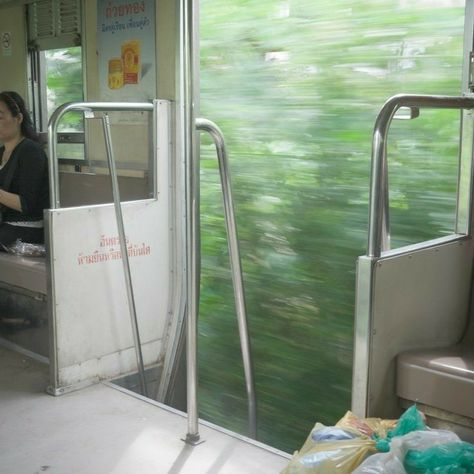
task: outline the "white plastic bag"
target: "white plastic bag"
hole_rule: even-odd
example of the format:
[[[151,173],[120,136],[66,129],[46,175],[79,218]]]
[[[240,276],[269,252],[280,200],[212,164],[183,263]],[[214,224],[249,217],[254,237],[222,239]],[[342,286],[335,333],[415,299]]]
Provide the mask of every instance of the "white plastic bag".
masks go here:
[[[15,255],[29,257],[44,257],[46,253],[45,246],[44,244],[35,244],[23,242],[21,239],[17,239],[14,243],[5,248],[7,252]]]

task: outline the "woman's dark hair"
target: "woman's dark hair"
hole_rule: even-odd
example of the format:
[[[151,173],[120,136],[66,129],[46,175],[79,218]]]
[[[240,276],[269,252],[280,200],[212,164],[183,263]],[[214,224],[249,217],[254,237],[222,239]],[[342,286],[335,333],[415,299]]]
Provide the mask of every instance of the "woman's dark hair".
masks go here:
[[[35,129],[25,103],[22,97],[17,93],[13,91],[5,91],[0,93],[0,101],[5,103],[14,118],[21,112],[23,119],[21,123],[21,132],[24,137],[37,141],[39,140],[38,134]]]

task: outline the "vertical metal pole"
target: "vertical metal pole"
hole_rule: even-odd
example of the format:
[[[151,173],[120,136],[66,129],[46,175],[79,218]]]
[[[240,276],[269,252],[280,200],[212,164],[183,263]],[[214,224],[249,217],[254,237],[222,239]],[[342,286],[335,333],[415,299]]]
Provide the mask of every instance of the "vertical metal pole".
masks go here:
[[[134,295],[132,285],[130,268],[123,221],[118,182],[110,130],[110,123],[108,114],[104,114],[102,119],[103,123],[105,141],[113,194],[117,225],[119,236],[127,295],[130,313],[139,377],[142,395],[147,396],[144,370],[144,366],[140,340]]]
[[[383,204],[382,226],[381,249],[382,252],[390,250],[390,209],[389,186],[388,161],[387,154],[387,139],[385,139],[384,146],[384,159],[382,165],[382,175],[383,183],[382,181]]]
[[[386,105],[391,101],[387,101],[378,116],[374,128],[372,146],[372,151],[369,214],[369,230],[367,255],[373,257],[379,257],[389,244],[389,237],[388,194],[387,141],[388,128],[393,117],[399,106],[391,107]]]
[[[49,154],[48,167],[48,171],[50,191],[50,209],[56,209],[60,207],[59,198],[59,176],[57,156],[57,137],[58,121],[51,120],[48,126],[48,148]]]
[[[237,229],[235,218],[230,171],[224,137],[218,126],[209,120],[198,118],[196,122],[197,129],[209,132],[215,144],[218,159],[223,199],[229,254],[232,276],[236,309],[246,386],[248,405],[248,414],[249,436],[256,440],[257,430],[257,406],[250,341],[248,327],[242,271]]]
[[[197,445],[200,441],[198,422],[198,411],[197,392],[198,388],[197,367],[197,329],[199,298],[200,260],[200,236],[199,213],[200,209],[199,188],[199,158],[197,153],[195,123],[194,75],[195,71],[194,64],[195,57],[194,52],[194,0],[182,0],[180,16],[181,20],[181,53],[183,62],[181,82],[182,86],[181,90],[184,116],[184,142],[186,186],[186,239],[187,243],[186,262],[187,315],[186,334],[187,390],[187,404],[188,424],[185,442],[192,445]]]

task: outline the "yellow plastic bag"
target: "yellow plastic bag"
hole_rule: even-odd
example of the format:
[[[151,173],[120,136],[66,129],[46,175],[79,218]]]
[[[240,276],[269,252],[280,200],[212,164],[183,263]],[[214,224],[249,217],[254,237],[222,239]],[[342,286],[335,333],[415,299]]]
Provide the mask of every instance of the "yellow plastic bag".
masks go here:
[[[320,433],[325,426],[317,422],[300,450],[296,451],[291,461],[281,474],[350,474],[370,455],[376,453],[375,442],[371,437],[374,433],[381,437],[385,435],[387,430],[393,428],[396,424],[396,420],[384,420],[377,418],[360,419],[349,411],[345,415],[334,427],[342,429],[347,434],[354,437],[350,439],[335,440],[330,437],[325,441],[315,434]]]
[[[375,447],[375,442],[369,438],[361,439],[357,439],[322,443],[314,443],[306,450],[303,448],[295,454],[290,463],[282,472],[282,474],[349,474],[361,464],[367,456],[376,452]]]
[[[397,424],[397,420],[386,420],[379,418],[368,418],[360,419],[349,410],[336,424],[335,426],[345,429],[350,429],[361,435],[372,437],[375,433],[378,438],[384,438],[387,436],[387,432],[395,428]]]

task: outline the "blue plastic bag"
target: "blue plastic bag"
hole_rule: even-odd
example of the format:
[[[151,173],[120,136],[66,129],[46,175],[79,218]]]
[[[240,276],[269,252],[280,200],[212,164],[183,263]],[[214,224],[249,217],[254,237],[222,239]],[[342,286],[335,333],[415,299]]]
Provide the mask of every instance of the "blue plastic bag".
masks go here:
[[[348,440],[353,439],[357,437],[356,435],[340,428],[332,426],[325,426],[318,429],[314,429],[311,434],[311,438],[316,442],[322,442],[338,440]]]

